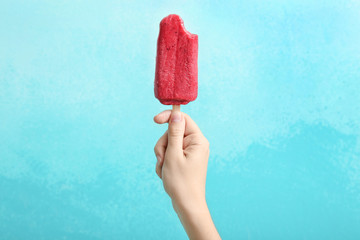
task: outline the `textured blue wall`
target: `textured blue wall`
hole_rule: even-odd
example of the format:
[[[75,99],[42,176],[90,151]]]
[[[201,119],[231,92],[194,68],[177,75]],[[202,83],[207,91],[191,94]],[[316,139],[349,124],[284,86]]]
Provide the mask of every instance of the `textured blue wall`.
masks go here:
[[[208,169],[207,200],[215,223],[223,239],[360,239],[360,1],[280,1],[157,1],[149,3],[137,1],[24,1],[0,0],[0,239],[185,239],[186,235],[155,172],[154,145],[167,126],[157,126],[151,121],[154,115],[165,109],[154,97],[153,86],[158,25],[161,19],[172,12],[181,15],[188,30],[199,35],[199,94],[197,100],[182,108],[196,121],[210,142],[211,152]]]

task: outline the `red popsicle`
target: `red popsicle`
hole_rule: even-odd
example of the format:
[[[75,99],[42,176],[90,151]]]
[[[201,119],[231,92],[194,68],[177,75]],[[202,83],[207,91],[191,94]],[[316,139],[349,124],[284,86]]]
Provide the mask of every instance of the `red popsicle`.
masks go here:
[[[184,26],[183,20],[177,14],[171,14],[160,21],[160,30],[157,43],[157,50],[156,65],[154,89],[155,96],[163,105],[174,105],[187,104],[197,98],[198,82],[198,68],[197,64],[198,54],[198,36],[187,31]]]

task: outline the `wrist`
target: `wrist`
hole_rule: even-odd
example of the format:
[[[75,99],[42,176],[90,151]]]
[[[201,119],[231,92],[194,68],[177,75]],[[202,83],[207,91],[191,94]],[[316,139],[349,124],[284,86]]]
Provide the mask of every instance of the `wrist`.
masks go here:
[[[189,199],[182,201],[178,201],[172,200],[172,204],[175,211],[179,216],[179,217],[184,215],[188,216],[192,215],[197,214],[197,215],[209,212],[207,204],[205,198],[198,198],[196,199]]]
[[[173,202],[173,206],[187,234],[190,239],[212,239],[221,240],[219,235],[212,220],[206,201],[205,199],[198,201],[190,201],[185,204],[184,203],[180,204]]]

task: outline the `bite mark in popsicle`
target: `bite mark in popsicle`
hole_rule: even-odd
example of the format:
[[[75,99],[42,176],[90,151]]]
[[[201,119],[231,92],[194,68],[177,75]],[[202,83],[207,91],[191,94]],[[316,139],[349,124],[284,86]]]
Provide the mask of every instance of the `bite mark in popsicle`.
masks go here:
[[[177,14],[171,14],[163,19],[160,23],[160,30],[158,38],[157,47],[156,65],[154,89],[155,96],[163,105],[184,105],[197,98],[198,82],[198,68],[197,64],[198,54],[198,36],[187,31],[184,26],[183,20]]]

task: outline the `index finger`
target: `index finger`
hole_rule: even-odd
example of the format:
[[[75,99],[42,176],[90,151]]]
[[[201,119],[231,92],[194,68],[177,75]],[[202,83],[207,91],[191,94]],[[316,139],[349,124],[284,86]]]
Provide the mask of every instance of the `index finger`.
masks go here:
[[[192,120],[190,116],[185,113],[182,112],[183,115],[185,120],[185,136],[187,136],[193,134],[197,134],[202,133],[196,123]],[[168,123],[170,119],[171,114],[171,110],[165,110],[154,117],[154,121],[159,124],[161,124]]]

